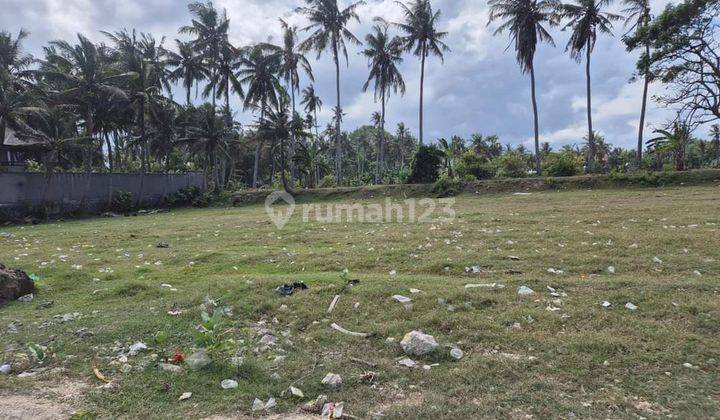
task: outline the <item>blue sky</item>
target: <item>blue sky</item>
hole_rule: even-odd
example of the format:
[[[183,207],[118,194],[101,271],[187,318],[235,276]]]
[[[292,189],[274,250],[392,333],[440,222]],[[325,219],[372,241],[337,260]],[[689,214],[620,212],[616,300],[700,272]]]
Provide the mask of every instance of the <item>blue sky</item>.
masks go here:
[[[426,81],[426,138],[431,141],[456,134],[468,137],[471,133],[498,134],[503,143],[531,145],[532,131],[529,78],[520,72],[512,50],[506,50],[508,39],[506,35],[493,37],[494,26],[488,26],[487,2],[475,0],[433,0],[434,7],[443,10],[439,28],[450,32],[447,42],[452,49],[443,62],[432,57],[428,63]],[[97,42],[103,40],[100,30],[113,31],[124,27],[167,37],[166,46],[173,46],[178,27],[188,23],[190,18],[184,0],[0,0],[0,29],[16,32],[22,27],[31,33],[25,47],[30,52],[40,56],[41,47],[53,39],[73,39],[79,31]],[[566,144],[580,143],[586,132],[584,64],[575,63],[564,50],[569,34],[553,28],[552,33],[557,46],[541,45],[536,56],[536,71],[540,120],[541,141],[550,141],[554,148]],[[636,55],[627,53],[620,40],[624,28],[621,22],[616,24],[615,37],[603,36],[599,38],[592,60],[594,126],[614,146],[632,147],[636,142],[642,87],[641,83],[629,83],[635,67]],[[281,17],[301,27],[305,20],[292,12],[303,0],[214,0],[217,7],[226,8],[231,21],[231,40],[237,45],[279,39],[280,27],[277,19]],[[351,47],[349,67],[342,67],[342,95],[346,129],[369,123],[372,112],[378,109],[371,92],[363,93],[361,88],[367,76],[367,61],[358,55],[362,47]],[[403,120],[416,135],[420,65],[416,57],[407,55],[401,67],[408,88],[405,97],[391,97],[388,109],[388,123],[390,128]],[[400,8],[391,0],[368,0],[367,5],[360,8],[361,23],[352,25],[352,31],[361,39],[371,30],[373,17],[381,16],[390,21],[401,20]],[[318,62],[312,54],[316,86],[325,103],[320,123],[328,122],[334,101],[334,70],[331,60],[325,54]],[[651,127],[661,127],[673,113],[650,102],[647,123]],[[653,11],[658,14],[669,1],[651,0]],[[239,113],[236,118],[243,122],[251,121],[252,115]],[[654,84],[650,94],[660,94],[665,87]],[[617,1],[610,9],[618,12],[623,6]],[[235,109],[240,109],[238,98],[234,98]],[[342,6],[350,3],[340,0]]]

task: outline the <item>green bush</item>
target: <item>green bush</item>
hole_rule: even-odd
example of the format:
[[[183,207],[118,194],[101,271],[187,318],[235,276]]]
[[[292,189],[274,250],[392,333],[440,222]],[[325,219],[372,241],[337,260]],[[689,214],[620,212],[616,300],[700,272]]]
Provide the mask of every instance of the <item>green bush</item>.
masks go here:
[[[573,154],[565,152],[559,153],[550,153],[545,159],[542,165],[543,174],[546,176],[562,177],[580,175],[583,170],[583,162],[582,158]]]
[[[411,163],[411,170],[410,175],[407,180],[407,184],[426,184],[433,183],[438,180],[439,175],[442,162],[443,152],[434,146],[420,146],[417,152],[414,156]]]
[[[432,191],[436,194],[441,197],[445,197],[452,196],[456,195],[462,191],[462,182],[459,180],[450,177],[446,174],[444,174],[434,183]]]
[[[131,212],[134,208],[134,203],[133,198],[131,192],[118,190],[113,193],[111,207],[114,212],[123,213],[127,213]]]
[[[495,161],[497,168],[497,176],[505,178],[518,178],[527,177],[527,173],[529,169],[526,159],[522,156],[516,153],[507,153],[496,159]]]
[[[204,207],[208,205],[211,197],[207,194],[204,194],[197,186],[193,186],[189,187],[183,188],[168,196],[166,199],[167,204],[171,207],[191,206],[198,207]]]
[[[456,175],[460,178],[465,179],[469,176],[477,180],[488,179],[495,176],[495,170],[486,158],[479,155],[473,150],[468,150],[461,154],[455,166]]]
[[[320,180],[318,184],[318,188],[333,188],[337,186],[336,180],[335,176],[331,175],[326,175]]]

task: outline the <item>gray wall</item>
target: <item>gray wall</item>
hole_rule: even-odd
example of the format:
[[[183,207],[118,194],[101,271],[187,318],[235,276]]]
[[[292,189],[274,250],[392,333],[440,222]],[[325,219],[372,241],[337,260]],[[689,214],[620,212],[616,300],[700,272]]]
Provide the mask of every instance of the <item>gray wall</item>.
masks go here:
[[[29,208],[45,204],[51,214],[61,214],[80,210],[91,213],[105,210],[115,191],[131,191],[133,199],[149,206],[159,205],[165,197],[183,188],[195,186],[205,191],[206,185],[203,173],[196,173],[178,174],[99,174],[65,173],[53,174],[48,177],[41,173],[0,173],[0,215],[22,216]]]

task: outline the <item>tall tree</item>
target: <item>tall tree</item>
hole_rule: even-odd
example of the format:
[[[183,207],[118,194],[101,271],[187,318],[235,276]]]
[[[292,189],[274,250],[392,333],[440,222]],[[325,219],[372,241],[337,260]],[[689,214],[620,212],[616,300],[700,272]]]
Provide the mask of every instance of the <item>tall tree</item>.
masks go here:
[[[263,46],[259,45],[251,48],[240,60],[241,67],[237,73],[240,83],[246,86],[244,105],[245,109],[260,109],[260,120],[263,121],[269,106],[278,107],[282,87],[277,76],[280,64],[277,55],[267,52]],[[255,151],[252,184],[252,188],[257,188],[258,182],[259,163],[263,140],[262,135],[258,138]]]
[[[204,56],[210,74],[209,81],[212,106],[216,107],[217,90],[219,81],[218,73],[220,68],[220,61],[223,50],[228,45],[228,31],[230,22],[225,11],[219,13],[210,0],[205,3],[201,2],[193,2],[188,5],[188,9],[194,17],[191,25],[181,27],[179,31],[182,34],[190,34],[196,37],[192,42],[193,48]]]
[[[622,0],[626,7],[622,12],[625,14],[625,25],[629,27],[626,35],[632,32],[638,33],[644,30],[651,22],[651,18],[649,0]],[[639,123],[636,159],[636,165],[639,167],[642,161],[644,129],[647,104],[648,90],[651,77],[649,70],[649,61],[645,61],[644,78],[644,82],[641,111]],[[650,42],[646,40],[643,44],[645,55],[649,57],[650,53]]]
[[[490,14],[489,23],[499,18],[503,21],[493,34],[499,34],[507,30],[516,51],[516,58],[522,72],[530,74],[531,86],[531,97],[534,119],[535,158],[536,173],[541,174],[541,162],[538,114],[536,95],[534,58],[538,42],[547,42],[553,46],[555,45],[552,37],[545,26],[556,26],[559,22],[559,17],[557,13],[558,4],[556,0],[490,0]]]
[[[360,41],[347,27],[352,20],[360,21],[357,11],[358,7],[366,3],[362,1],[358,1],[341,10],[337,0],[305,0],[308,7],[301,7],[296,10],[305,15],[311,23],[302,30],[307,31],[312,31],[309,37],[300,44],[300,49],[304,51],[316,50],[318,59],[324,51],[329,50],[332,56],[336,69],[336,81],[335,134],[335,164],[336,180],[339,185],[342,181],[342,158],[341,127],[342,113],[340,89],[340,53],[344,55],[347,64],[349,64],[346,42],[361,45]]]
[[[377,161],[375,181],[378,185],[383,182],[385,159],[385,135],[386,105],[391,92],[404,94],[406,89],[404,80],[398,68],[402,61],[402,47],[400,38],[396,37],[392,38],[388,35],[388,25],[376,25],[373,32],[365,37],[367,47],[362,53],[368,60],[370,72],[369,76],[363,87],[363,92],[368,90],[370,83],[374,83],[374,93],[375,101],[380,100],[381,106],[377,152]]]
[[[319,124],[317,116],[318,111],[321,110],[323,103],[321,98],[317,95],[315,90],[314,85],[310,85],[301,91],[303,96],[301,102],[304,107],[305,112],[313,116],[315,130],[316,134],[316,138],[319,138],[318,128]]]
[[[710,134],[712,138],[714,153],[713,159],[717,160],[720,164],[720,125],[714,123],[711,127]]]
[[[112,64],[108,55],[83,35],[78,34],[78,44],[74,45],[62,40],[51,42],[51,48],[46,49],[46,59],[41,76],[51,83],[55,83],[59,88],[58,96],[62,102],[75,105],[81,110],[84,127],[84,136],[86,143],[84,161],[85,169],[89,172],[92,164],[91,153],[95,146],[97,128],[95,118],[96,111],[108,101],[116,99],[129,100],[128,96],[118,85],[138,76],[132,72],[119,73]]]
[[[18,125],[21,120],[18,113],[22,114],[29,110],[29,105],[34,95],[28,91],[28,82],[27,78],[30,74],[28,68],[33,62],[32,56],[24,53],[22,49],[22,41],[28,36],[28,32],[21,30],[14,39],[10,33],[4,31],[0,32],[0,83],[2,83],[2,92],[0,92],[0,145],[4,143],[6,127],[10,124]]]
[[[591,170],[595,159],[595,150],[593,138],[593,133],[591,105],[591,55],[597,39],[597,32],[612,35],[612,22],[621,19],[621,16],[606,12],[602,10],[610,5],[611,0],[575,0],[575,3],[562,5],[562,16],[570,20],[563,29],[572,29],[572,34],[565,49],[570,52],[570,56],[578,62],[582,61],[584,51],[586,63],[586,84],[587,106],[588,137],[589,147],[586,169]]]
[[[186,105],[191,106],[191,95],[192,87],[209,77],[206,67],[203,65],[202,58],[193,48],[191,43],[176,40],[177,52],[168,51],[168,56],[166,61],[169,67],[173,68],[170,74],[170,79],[174,82],[181,81],[182,86],[186,92]]]
[[[301,50],[298,45],[298,27],[289,25],[284,19],[280,19],[281,26],[283,31],[283,41],[282,45],[277,47],[276,52],[279,56],[280,65],[279,72],[279,77],[285,82],[285,86],[291,97],[292,117],[294,119],[296,115],[296,93],[300,93],[300,72],[303,71],[310,81],[314,81],[311,65]],[[295,137],[292,132],[289,147],[291,167],[291,171],[293,182],[296,176],[296,169],[292,157],[294,153],[297,139]]]
[[[404,16],[404,22],[394,24],[405,34],[401,39],[405,50],[413,52],[421,61],[420,95],[419,116],[419,141],[422,146],[424,139],[424,87],[426,59],[432,54],[444,61],[443,53],[451,49],[442,41],[449,33],[437,30],[437,24],[441,15],[441,10],[433,12],[430,0],[415,0],[407,5],[400,2],[396,2],[402,9]]]

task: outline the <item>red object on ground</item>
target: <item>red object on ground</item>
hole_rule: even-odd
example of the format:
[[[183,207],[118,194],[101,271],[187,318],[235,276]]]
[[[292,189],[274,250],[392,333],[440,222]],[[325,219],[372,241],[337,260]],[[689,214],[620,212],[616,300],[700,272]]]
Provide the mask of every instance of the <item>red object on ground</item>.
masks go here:
[[[173,355],[172,362],[175,363],[180,363],[184,361],[184,356],[180,353],[178,352]]]

